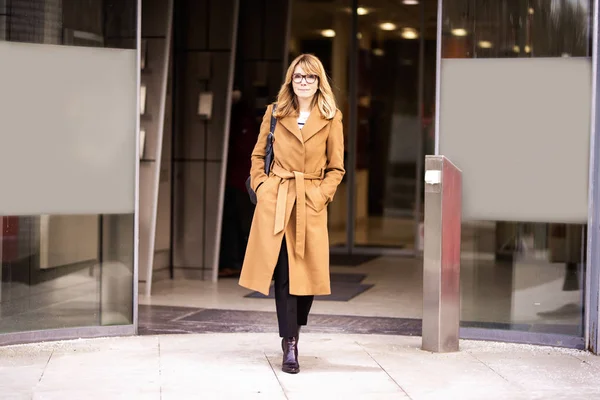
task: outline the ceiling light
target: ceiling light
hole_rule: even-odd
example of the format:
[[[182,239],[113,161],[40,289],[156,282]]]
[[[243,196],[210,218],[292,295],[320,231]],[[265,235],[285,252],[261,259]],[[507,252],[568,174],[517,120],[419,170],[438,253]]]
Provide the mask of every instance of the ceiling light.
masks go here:
[[[489,41],[480,41],[479,43],[479,47],[484,49],[488,49],[493,47],[493,44]]]
[[[396,24],[389,22],[384,22],[379,25],[380,29],[384,30],[385,31],[392,31],[396,29],[397,28]]]
[[[417,0],[403,0],[403,4],[406,5],[418,5],[419,3],[419,1]]]
[[[356,8],[356,12],[359,16],[363,16],[369,14],[371,11],[371,9],[364,7],[358,7]],[[345,7],[344,10],[346,12],[349,14],[352,14],[353,12],[353,8],[351,7]]]
[[[418,32],[413,28],[404,28],[401,34],[401,36],[405,39],[417,39],[418,37]]]
[[[374,50],[372,51],[375,56],[384,56],[384,50],[379,48],[374,48],[376,49],[372,49]]]
[[[462,37],[467,35],[467,33],[466,29],[460,28],[455,28],[457,29],[452,29],[451,33],[453,34],[451,35]]]
[[[332,29],[326,29],[321,31],[321,35],[325,37],[332,38],[336,36],[336,34],[334,30]]]

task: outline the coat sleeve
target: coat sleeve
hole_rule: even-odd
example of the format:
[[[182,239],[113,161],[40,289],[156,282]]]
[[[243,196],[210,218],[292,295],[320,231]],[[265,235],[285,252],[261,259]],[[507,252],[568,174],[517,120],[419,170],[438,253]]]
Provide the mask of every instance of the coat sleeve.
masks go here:
[[[332,121],[330,130],[326,145],[327,161],[324,178],[320,186],[322,192],[326,199],[326,204],[330,203],[333,199],[338,186],[340,184],[345,173],[344,164],[344,138],[342,120],[342,113],[338,110]]]
[[[251,155],[251,167],[250,172],[252,189],[256,192],[257,188],[269,177],[265,173],[264,169],[265,165],[266,148],[267,140],[270,128],[270,122],[273,105],[269,105],[264,115],[260,128],[258,138]]]

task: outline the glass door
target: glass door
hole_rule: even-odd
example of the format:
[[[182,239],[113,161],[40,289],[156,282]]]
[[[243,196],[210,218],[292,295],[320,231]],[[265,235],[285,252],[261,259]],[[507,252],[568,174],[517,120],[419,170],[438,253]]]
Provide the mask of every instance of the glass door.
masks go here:
[[[289,60],[293,60],[297,56],[303,53],[310,53],[316,55],[322,62],[331,81],[338,105],[344,116],[345,152],[345,161],[347,172],[343,181],[340,185],[333,201],[328,208],[329,235],[330,245],[334,251],[347,252],[349,248],[348,233],[350,227],[348,215],[348,198],[350,178],[353,172],[348,166],[350,137],[352,137],[351,121],[352,115],[350,100],[350,92],[352,85],[352,79],[350,79],[352,54],[352,34],[355,30],[352,23],[352,0],[338,0],[327,2],[314,2],[303,0],[294,0],[292,5],[293,15],[289,47]]]
[[[437,0],[420,0],[391,2],[379,0],[342,0],[327,2],[311,2],[304,0],[294,0],[289,51],[290,60],[300,53],[313,53],[321,59],[332,81],[339,107],[343,111],[346,142],[346,174],[329,209],[329,229],[332,252],[379,254],[412,254],[419,249],[419,227],[423,219],[422,208],[422,165],[425,154],[432,154],[434,148],[433,121],[435,94]]]
[[[424,155],[433,153],[433,138],[431,124],[435,99],[436,17],[436,1],[414,1],[392,2],[369,0],[361,3],[357,10],[357,50],[354,61],[356,70],[355,90],[356,102],[353,118],[355,123],[354,128],[355,152],[351,171],[354,187],[352,236],[353,252],[411,253],[419,249],[419,226],[423,219],[422,194],[422,175]]]

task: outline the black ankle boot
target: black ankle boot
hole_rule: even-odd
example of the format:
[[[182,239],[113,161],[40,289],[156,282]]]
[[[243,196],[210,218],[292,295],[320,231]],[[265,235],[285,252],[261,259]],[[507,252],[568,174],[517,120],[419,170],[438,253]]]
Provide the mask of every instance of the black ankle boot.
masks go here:
[[[294,374],[299,373],[300,369],[298,361],[297,337],[290,337],[282,339],[283,358],[282,367],[282,371],[287,373]]]

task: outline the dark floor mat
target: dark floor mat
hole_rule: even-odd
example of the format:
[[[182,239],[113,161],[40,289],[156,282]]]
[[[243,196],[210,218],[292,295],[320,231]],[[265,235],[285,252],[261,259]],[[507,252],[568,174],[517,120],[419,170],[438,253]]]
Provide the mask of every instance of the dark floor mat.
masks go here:
[[[371,288],[375,285],[371,284],[365,284],[354,282],[339,282],[331,281],[331,295],[323,296],[315,296],[315,300],[328,301],[334,301],[345,302],[350,300]],[[245,296],[247,298],[258,298],[262,299],[269,298],[274,298],[274,287],[270,286],[269,295],[265,296],[258,292],[253,292]]]
[[[139,335],[204,333],[217,332],[264,332],[277,333],[277,319],[276,312],[208,309],[150,305],[139,305]],[[369,317],[361,316],[333,315],[311,314],[309,318],[309,325],[303,328],[303,332],[370,334],[421,335],[421,320],[412,318]],[[461,321],[461,328],[478,328],[507,331],[505,330],[552,334],[559,332],[570,335],[582,335],[568,328],[577,328],[576,326],[562,325],[547,326],[542,324],[531,325],[527,324],[508,324],[468,321]]]
[[[359,255],[337,254],[330,254],[330,265],[339,266],[355,267],[378,258],[380,256],[370,255]]]
[[[364,274],[346,273],[330,273],[332,294],[327,296],[316,296],[315,300],[334,301],[339,301],[346,302],[374,286],[360,283],[368,276]],[[268,297],[258,292],[253,292],[245,296],[248,298],[274,298],[274,288],[271,286]]]
[[[366,274],[354,273],[330,273],[330,276],[331,282],[357,283],[359,283],[363,281],[367,276]]]
[[[188,314],[177,322],[184,327],[190,332],[277,332],[277,320],[276,313],[272,312],[243,311],[229,310],[205,309],[193,314]],[[341,333],[368,334],[386,334],[421,335],[421,321],[417,319],[391,318],[381,317],[363,317],[336,315],[328,315],[310,314],[309,319],[309,324],[302,328],[302,332]],[[141,334],[148,334],[152,331],[165,332],[164,330],[148,327],[148,331]],[[179,333],[174,328],[174,333]]]

